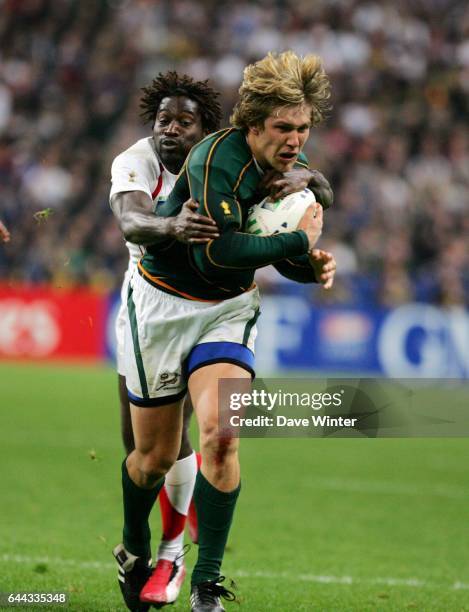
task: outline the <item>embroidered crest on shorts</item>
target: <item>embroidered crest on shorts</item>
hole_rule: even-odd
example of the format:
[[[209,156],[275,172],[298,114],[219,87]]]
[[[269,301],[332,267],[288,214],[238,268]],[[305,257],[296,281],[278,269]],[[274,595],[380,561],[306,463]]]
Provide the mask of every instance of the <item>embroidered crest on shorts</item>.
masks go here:
[[[180,374],[176,372],[171,373],[169,372],[162,372],[159,377],[159,384],[157,390],[174,388],[178,386],[178,379],[180,378]]]

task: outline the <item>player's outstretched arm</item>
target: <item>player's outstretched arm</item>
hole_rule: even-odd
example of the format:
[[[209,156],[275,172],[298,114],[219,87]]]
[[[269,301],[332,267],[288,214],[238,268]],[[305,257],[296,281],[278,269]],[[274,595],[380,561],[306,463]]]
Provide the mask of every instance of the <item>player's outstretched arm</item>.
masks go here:
[[[9,242],[10,240],[10,233],[4,224],[0,220],[0,240],[4,242]]]
[[[219,236],[215,221],[197,213],[198,204],[190,200],[185,202],[179,214],[173,217],[157,217],[153,211],[153,202],[145,192],[141,191],[116,193],[111,199],[111,207],[118,221],[124,236],[130,242],[144,246],[155,243],[161,238],[172,238],[183,242],[204,243]]]

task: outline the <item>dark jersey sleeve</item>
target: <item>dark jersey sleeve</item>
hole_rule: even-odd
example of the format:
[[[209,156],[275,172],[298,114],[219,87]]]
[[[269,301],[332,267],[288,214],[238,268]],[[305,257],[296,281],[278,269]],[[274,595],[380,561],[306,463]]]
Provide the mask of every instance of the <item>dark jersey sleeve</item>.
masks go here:
[[[208,275],[218,274],[229,269],[251,269],[265,266],[289,257],[293,257],[307,253],[309,244],[306,234],[302,230],[266,237],[261,237],[240,232],[243,220],[241,208],[236,197],[235,184],[232,173],[221,165],[219,160],[216,164],[201,164],[188,162],[187,171],[192,197],[199,202],[199,212],[216,220],[221,236],[205,245],[198,245],[193,247],[194,260],[201,271]]]
[[[303,255],[297,257],[289,258],[275,264],[273,265],[281,275],[291,280],[302,283],[316,283],[317,281],[314,272],[314,270],[309,261],[308,255]]]

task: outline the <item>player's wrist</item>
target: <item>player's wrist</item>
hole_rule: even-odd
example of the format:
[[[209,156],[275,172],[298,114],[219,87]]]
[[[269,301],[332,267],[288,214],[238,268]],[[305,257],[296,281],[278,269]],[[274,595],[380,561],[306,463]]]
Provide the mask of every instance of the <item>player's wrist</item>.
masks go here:
[[[174,217],[169,217],[165,218],[160,218],[161,221],[163,221],[163,230],[164,235],[165,235],[172,238],[177,238],[176,223],[176,218]]]

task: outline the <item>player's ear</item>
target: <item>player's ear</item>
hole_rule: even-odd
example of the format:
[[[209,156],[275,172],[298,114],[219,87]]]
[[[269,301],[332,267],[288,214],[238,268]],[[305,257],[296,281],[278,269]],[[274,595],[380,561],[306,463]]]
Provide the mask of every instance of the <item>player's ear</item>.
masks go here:
[[[250,126],[249,129],[250,132],[256,136],[258,136],[260,132],[260,129],[256,126]]]

